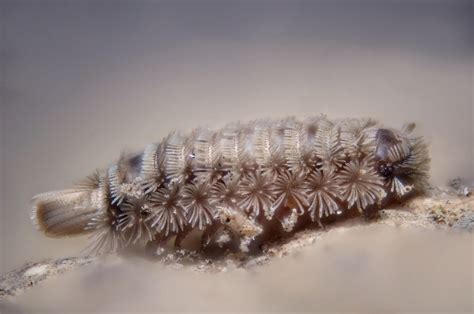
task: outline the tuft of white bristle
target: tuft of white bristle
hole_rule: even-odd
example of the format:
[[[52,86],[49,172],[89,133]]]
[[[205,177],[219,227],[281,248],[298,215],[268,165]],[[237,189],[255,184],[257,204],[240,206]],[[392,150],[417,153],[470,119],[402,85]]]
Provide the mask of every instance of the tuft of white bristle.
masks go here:
[[[78,189],[90,190],[99,188],[100,183],[100,179],[102,175],[101,171],[97,170],[94,173],[88,176],[84,179],[75,184],[75,187]]]
[[[276,179],[285,168],[286,162],[283,142],[280,140],[281,136],[280,131],[277,126],[279,125],[273,126],[268,122],[255,128],[253,143],[255,159],[257,164],[263,175]]]
[[[271,181],[268,177],[258,173],[256,174],[252,174],[242,180],[240,196],[241,194],[241,199],[238,205],[244,210],[250,213],[254,217],[258,217],[261,211],[264,211],[265,217],[269,220],[273,218],[274,213],[271,209],[275,199]]]
[[[372,133],[375,134],[375,129],[377,122],[369,118],[365,118],[361,119],[344,119],[339,124],[341,127],[341,132],[340,137],[341,145],[346,155],[352,158],[360,158],[361,156],[370,154],[375,148],[374,141],[371,137]]]
[[[216,204],[227,207],[236,208],[237,204],[241,200],[240,189],[240,181],[239,177],[235,176],[227,176],[227,177],[213,185],[210,192],[212,197],[211,202],[212,204]]]
[[[192,227],[197,227],[199,230],[203,230],[205,226],[213,224],[213,218],[215,214],[214,208],[211,204],[211,200],[210,187],[207,183],[203,182],[199,182],[194,184],[189,184],[185,186],[182,195],[182,206],[186,209],[188,222]]]
[[[254,124],[253,122],[246,125],[233,124],[226,127],[222,130],[221,149],[222,149],[223,163],[224,167],[232,172],[235,176],[245,177],[252,173],[256,170],[257,166],[251,149],[252,145],[251,136]]]
[[[307,121],[300,123],[292,120],[283,131],[284,152],[287,165],[290,171],[297,173],[299,172],[307,174],[315,167],[317,161],[314,148],[317,131],[320,126],[319,123],[320,117],[313,119],[308,119]]]
[[[119,230],[117,225],[118,221],[114,211],[101,211],[96,216],[91,219],[86,228],[92,232],[91,236],[89,238],[89,244],[84,251],[85,254],[89,255],[91,254],[100,255],[108,253],[116,252],[125,246],[126,242],[124,237],[124,233]]]
[[[184,230],[185,225],[187,224],[186,219],[186,212],[179,202],[180,198],[180,191],[178,185],[173,184],[173,185],[160,188],[159,190],[151,194],[149,200],[150,214],[146,221],[151,221],[151,227],[155,229],[157,232],[167,236],[171,233],[176,233]]]
[[[194,141],[194,134],[188,137],[184,137],[177,133],[172,133],[167,140],[167,144],[165,149],[166,155],[165,167],[168,181],[169,180],[176,183],[183,183],[190,179],[192,172],[192,165],[194,157],[193,149]]]
[[[315,169],[306,179],[306,187],[310,203],[308,210],[313,222],[317,221],[321,218],[335,214],[339,209],[338,201],[341,199],[341,190],[338,182],[336,173],[334,171],[324,172]]]
[[[151,222],[147,219],[149,216],[151,211],[143,198],[138,199],[127,199],[121,207],[121,212],[117,218],[117,229],[122,232],[126,240],[125,246],[142,242],[152,241],[154,239],[155,235],[151,226]]]
[[[165,175],[165,168],[164,161],[165,157],[164,150],[164,144],[149,144],[145,149],[143,153],[141,169],[140,176],[140,181],[144,194],[148,194],[155,191],[164,183]]]
[[[296,208],[298,215],[302,215],[305,211],[308,206],[308,203],[304,183],[304,175],[301,173],[292,173],[287,170],[280,175],[274,183],[272,187],[273,192],[275,196],[275,200],[272,205],[270,209],[271,212],[275,212],[282,207],[288,206],[288,202],[292,201],[296,205],[295,209]]]
[[[124,182],[125,177],[125,173],[120,168],[118,163],[109,167],[108,172],[108,179],[110,188],[111,198],[112,199],[111,204],[114,205],[121,205],[125,198],[126,194],[122,189],[122,185]]]
[[[206,181],[213,184],[223,177],[224,169],[222,162],[222,151],[220,147],[221,139],[221,134],[217,132],[213,132],[207,129],[202,129],[197,132],[194,148],[195,152],[195,162],[194,173],[200,181]]]
[[[87,233],[86,226],[95,215],[97,211],[99,204],[95,199],[93,194],[95,190],[73,189],[63,190],[50,192],[36,195],[33,199],[33,208],[31,216],[32,222],[39,230],[52,237],[57,237],[78,235]]]
[[[325,120],[321,120],[320,129],[316,134],[315,147],[316,156],[318,157],[320,162],[320,166],[326,171],[335,170],[339,168],[344,164],[346,156],[344,153],[343,148],[341,144],[341,130],[340,125],[336,124],[324,119]]]
[[[361,211],[369,206],[374,204],[383,199],[387,195],[384,186],[383,180],[375,171],[372,162],[369,158],[364,158],[362,161],[354,160],[347,164],[345,166],[339,173],[339,182],[343,190],[342,195],[344,200],[346,200],[350,208],[354,206]]]

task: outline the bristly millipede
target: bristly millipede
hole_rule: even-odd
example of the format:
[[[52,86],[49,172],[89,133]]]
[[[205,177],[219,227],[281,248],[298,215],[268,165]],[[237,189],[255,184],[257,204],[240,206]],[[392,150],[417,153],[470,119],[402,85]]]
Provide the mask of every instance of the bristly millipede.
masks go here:
[[[106,170],[96,172],[72,189],[43,193],[34,197],[33,221],[46,235],[56,237],[90,233],[91,249],[97,253],[116,251],[129,246],[159,244],[174,239],[175,247],[179,248],[184,238],[193,230],[202,230],[201,249],[218,244],[219,248],[246,251],[274,237],[289,235],[301,229],[331,221],[350,212],[360,212],[369,217],[386,204],[402,200],[424,190],[428,180],[429,160],[427,146],[420,137],[411,136],[415,124],[409,124],[398,130],[383,128],[372,119],[345,119],[330,121],[324,115],[301,121],[291,118],[279,120],[260,120],[248,123],[234,123],[216,131],[200,128],[185,136],[173,132],[158,143],[149,145],[141,154],[123,156]]]

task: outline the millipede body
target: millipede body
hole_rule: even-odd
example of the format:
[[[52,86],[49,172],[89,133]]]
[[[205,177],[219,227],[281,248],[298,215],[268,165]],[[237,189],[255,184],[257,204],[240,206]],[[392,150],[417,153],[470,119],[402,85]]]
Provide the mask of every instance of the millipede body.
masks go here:
[[[313,226],[321,226],[351,212],[371,217],[384,205],[403,200],[423,190],[428,181],[429,161],[427,146],[421,138],[411,136],[415,124],[408,124],[399,130],[384,128],[372,119],[349,119],[329,120],[323,115],[301,121],[294,118],[276,120],[260,120],[247,123],[232,123],[219,130],[197,129],[186,135],[174,132],[167,136],[160,142],[148,145],[140,154],[123,154],[116,163],[91,175],[71,189],[43,193],[34,197],[32,219],[36,226],[47,235],[55,237],[90,234],[90,248],[97,253],[113,252],[132,246],[160,245],[172,241],[177,249],[190,232],[201,231],[201,248],[214,247],[223,250],[251,252],[273,238],[288,236],[299,230]]]

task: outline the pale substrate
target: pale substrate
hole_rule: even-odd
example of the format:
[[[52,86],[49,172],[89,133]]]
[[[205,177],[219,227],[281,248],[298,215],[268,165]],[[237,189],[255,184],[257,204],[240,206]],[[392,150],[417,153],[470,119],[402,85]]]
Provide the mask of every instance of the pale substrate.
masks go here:
[[[474,197],[468,196],[465,189],[459,190],[432,188],[426,196],[416,198],[395,209],[387,208],[382,210],[378,219],[368,222],[361,218],[355,218],[331,225],[323,230],[315,229],[297,233],[294,237],[267,247],[262,255],[250,257],[236,255],[217,261],[199,258],[191,254],[163,256],[159,262],[133,256],[123,257],[111,256],[98,258],[86,257],[75,257],[31,263],[0,277],[0,313],[18,312],[85,311],[97,312],[118,311],[130,312],[143,311],[206,311],[215,310],[238,311],[289,310],[390,311],[397,310],[467,312],[472,311],[473,274],[472,265],[474,218]]]

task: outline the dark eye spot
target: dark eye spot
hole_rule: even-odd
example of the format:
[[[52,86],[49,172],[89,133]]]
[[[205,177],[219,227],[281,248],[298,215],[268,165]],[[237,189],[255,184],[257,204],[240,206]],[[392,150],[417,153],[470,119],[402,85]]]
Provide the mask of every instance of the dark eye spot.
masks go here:
[[[388,177],[392,176],[394,170],[392,165],[381,164],[378,168],[378,172],[384,177]]]
[[[230,223],[231,219],[228,217],[226,217],[224,222],[227,224]]]
[[[142,217],[147,217],[152,213],[148,210],[142,210],[140,213]]]

